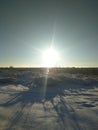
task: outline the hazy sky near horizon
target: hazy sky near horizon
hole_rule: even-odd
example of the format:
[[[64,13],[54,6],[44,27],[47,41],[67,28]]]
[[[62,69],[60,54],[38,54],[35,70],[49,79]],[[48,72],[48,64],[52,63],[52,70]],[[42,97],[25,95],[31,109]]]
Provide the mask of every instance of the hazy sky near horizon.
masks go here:
[[[49,48],[51,44],[52,44],[55,49],[59,52],[60,58],[57,64],[57,66],[69,66],[94,67],[98,67],[98,0],[0,0],[0,66],[29,66],[27,67],[36,66],[41,66],[42,64],[42,53],[45,49]]]

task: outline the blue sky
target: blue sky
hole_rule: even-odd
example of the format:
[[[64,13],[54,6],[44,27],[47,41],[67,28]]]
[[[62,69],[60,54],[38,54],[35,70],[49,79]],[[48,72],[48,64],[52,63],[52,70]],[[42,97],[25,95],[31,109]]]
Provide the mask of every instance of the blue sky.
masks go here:
[[[42,66],[42,53],[45,49],[49,48],[51,44],[52,44],[55,49],[59,52],[60,56],[60,58],[57,64],[57,66],[64,66],[68,67],[72,66],[85,67],[98,67],[98,26],[98,1],[96,0],[41,0],[1,0],[0,3],[0,66],[8,66],[12,65],[13,66],[26,66],[31,67]]]

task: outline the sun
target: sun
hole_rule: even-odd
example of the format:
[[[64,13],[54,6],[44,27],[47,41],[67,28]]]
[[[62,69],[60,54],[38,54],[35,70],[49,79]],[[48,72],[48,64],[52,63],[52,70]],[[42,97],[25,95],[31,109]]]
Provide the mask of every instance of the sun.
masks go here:
[[[56,64],[58,60],[58,53],[55,49],[51,48],[48,49],[43,52],[43,57],[44,65],[42,66],[46,67],[50,67],[48,68],[55,67]]]

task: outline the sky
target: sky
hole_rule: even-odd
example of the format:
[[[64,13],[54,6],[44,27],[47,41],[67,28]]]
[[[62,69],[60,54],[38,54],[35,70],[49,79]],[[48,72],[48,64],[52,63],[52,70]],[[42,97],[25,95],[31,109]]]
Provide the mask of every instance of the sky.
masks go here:
[[[59,53],[59,59],[55,67],[98,67],[98,0],[0,0],[0,67],[6,67],[10,66],[19,67],[42,67],[43,63],[42,52],[49,48],[52,45],[55,50]]]

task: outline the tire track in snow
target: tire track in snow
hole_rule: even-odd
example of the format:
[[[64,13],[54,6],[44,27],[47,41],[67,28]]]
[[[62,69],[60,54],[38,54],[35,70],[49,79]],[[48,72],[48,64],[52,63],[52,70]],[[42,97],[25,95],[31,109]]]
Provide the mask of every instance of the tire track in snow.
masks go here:
[[[66,102],[64,98],[62,97],[64,96],[59,96],[60,100],[60,101],[56,106],[52,100],[52,103],[54,108],[56,112],[61,123],[61,129],[64,130],[82,130],[80,126],[79,125],[77,115],[75,111],[70,105],[67,100]]]

